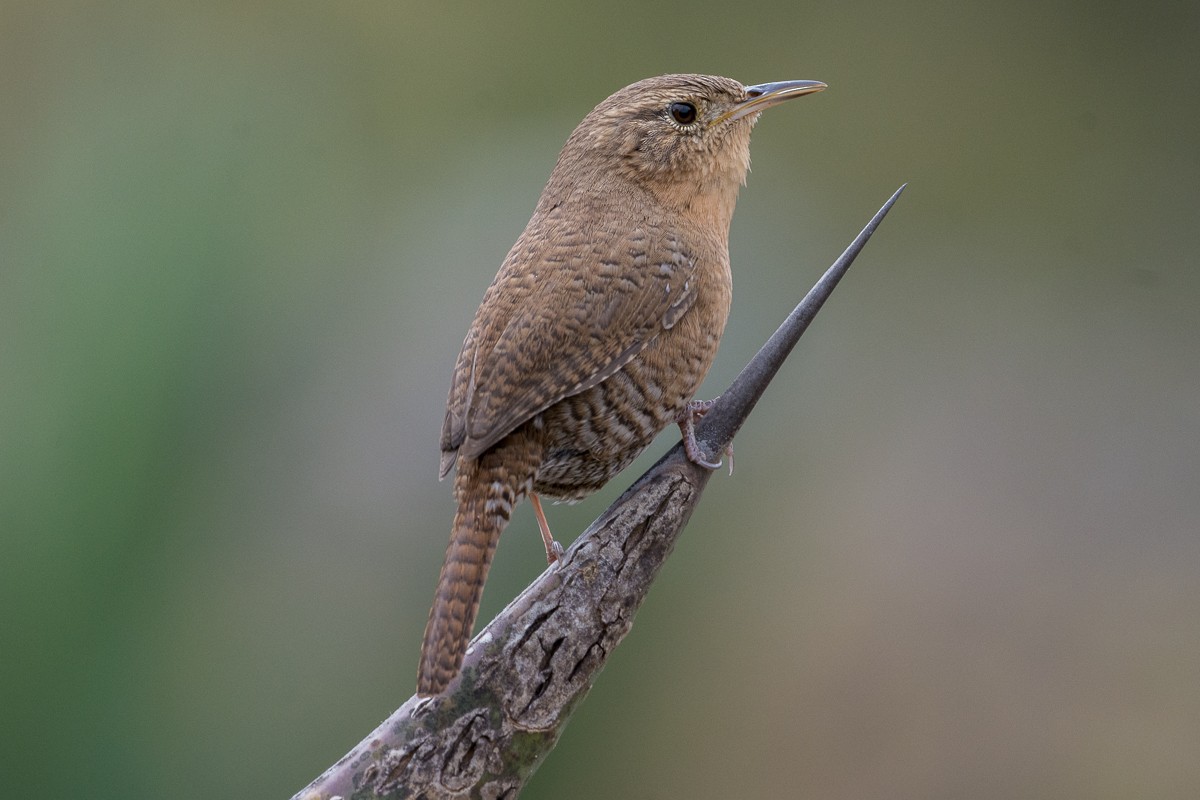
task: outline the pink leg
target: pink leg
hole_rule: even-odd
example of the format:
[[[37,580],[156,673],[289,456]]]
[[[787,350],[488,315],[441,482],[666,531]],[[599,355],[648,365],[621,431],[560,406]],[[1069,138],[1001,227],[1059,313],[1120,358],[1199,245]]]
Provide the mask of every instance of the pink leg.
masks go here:
[[[554,564],[562,555],[564,550],[561,544],[554,540],[541,506],[540,499],[536,493],[530,492],[529,496],[534,509],[545,548],[548,564]]]

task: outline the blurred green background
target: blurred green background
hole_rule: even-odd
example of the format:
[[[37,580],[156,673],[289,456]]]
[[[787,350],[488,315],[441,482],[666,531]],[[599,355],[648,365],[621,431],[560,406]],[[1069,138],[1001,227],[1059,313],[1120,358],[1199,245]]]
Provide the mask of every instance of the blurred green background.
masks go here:
[[[897,185],[911,185],[737,439],[738,473],[716,479],[628,637],[525,797],[1188,798],[1200,795],[1200,12],[1196,3],[627,3],[6,2],[0,5],[0,726],[0,772],[8,797],[290,797],[412,693],[418,647],[452,514],[450,485],[436,481],[437,441],[452,362],[483,290],[527,218],[564,138],[594,103],[630,81],[668,71],[714,72],[743,80],[820,79],[831,89],[765,114],[730,239],[737,291],[730,326],[703,396],[715,396]],[[540,542],[525,505],[502,542],[483,603],[487,619],[541,570]],[[556,534],[567,542],[678,436],[672,432],[598,497],[550,512]]]

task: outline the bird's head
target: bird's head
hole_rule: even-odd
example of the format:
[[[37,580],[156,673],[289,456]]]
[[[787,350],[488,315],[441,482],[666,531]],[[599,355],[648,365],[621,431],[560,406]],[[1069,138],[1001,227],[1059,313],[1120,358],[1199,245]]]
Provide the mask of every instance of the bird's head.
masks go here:
[[[738,192],[748,170],[750,133],[762,111],[785,100],[820,91],[827,85],[816,81],[788,81],[747,86],[725,77],[682,74],[649,78],[623,88],[604,100],[583,119],[564,146],[550,184],[572,181],[598,182],[607,191],[612,181],[629,182],[647,190],[667,208],[728,224]]]

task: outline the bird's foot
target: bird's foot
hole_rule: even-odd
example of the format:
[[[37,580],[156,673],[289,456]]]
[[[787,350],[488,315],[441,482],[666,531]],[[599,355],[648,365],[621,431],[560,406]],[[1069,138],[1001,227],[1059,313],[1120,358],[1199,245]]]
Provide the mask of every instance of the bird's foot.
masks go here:
[[[688,402],[677,421],[681,431],[685,453],[690,461],[709,470],[716,470],[722,465],[723,461],[711,462],[701,448],[696,438],[695,431],[695,422],[702,418],[713,406],[718,398],[708,400],[693,400]],[[729,459],[729,474],[733,475],[734,465],[733,447],[731,443],[725,448],[724,453]]]

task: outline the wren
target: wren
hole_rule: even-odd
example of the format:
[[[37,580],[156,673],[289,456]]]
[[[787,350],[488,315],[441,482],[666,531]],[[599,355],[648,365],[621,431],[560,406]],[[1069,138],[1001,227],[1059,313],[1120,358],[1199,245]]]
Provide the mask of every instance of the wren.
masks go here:
[[[529,222],[483,297],[455,365],[441,437],[441,477],[458,467],[454,481],[457,511],[422,646],[417,691],[423,697],[442,692],[459,672],[497,542],[520,498],[531,498],[551,564],[563,550],[551,537],[538,496],[573,502],[597,490],[631,462],[667,425],[680,424],[689,459],[715,469],[695,441],[692,424],[707,406],[692,399],[713,361],[729,314],[732,289],[727,237],[737,196],[749,167],[750,132],[764,108],[827,88],[817,81],[789,81],[748,86],[727,78],[701,75],[666,75],[640,81],[618,91],[594,108],[567,139]]]

